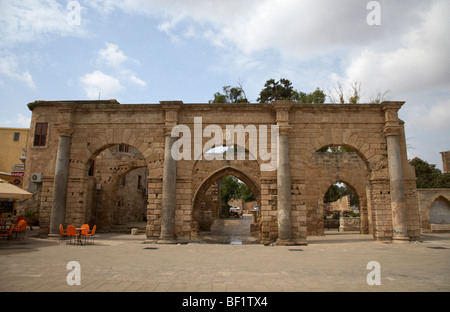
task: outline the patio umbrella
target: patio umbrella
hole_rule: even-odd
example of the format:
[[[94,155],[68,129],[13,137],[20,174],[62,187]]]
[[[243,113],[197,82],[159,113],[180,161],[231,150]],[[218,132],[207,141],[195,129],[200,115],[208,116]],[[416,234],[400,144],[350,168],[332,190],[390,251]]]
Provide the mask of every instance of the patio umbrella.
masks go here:
[[[32,194],[8,182],[2,179],[0,179],[0,199],[8,199],[12,198],[15,199],[20,200],[28,198],[32,196]]]

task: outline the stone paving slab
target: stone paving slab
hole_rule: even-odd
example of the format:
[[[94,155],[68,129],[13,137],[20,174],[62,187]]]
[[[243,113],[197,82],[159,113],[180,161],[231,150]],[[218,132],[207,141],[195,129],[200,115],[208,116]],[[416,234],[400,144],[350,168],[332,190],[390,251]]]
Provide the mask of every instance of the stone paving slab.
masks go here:
[[[180,245],[162,245],[145,243],[145,236],[113,233],[99,233],[94,245],[81,246],[61,244],[57,241],[28,236],[22,240],[0,241],[0,292],[240,292],[399,292],[450,292],[450,233],[424,234],[420,242],[400,244],[376,242],[370,236],[348,233],[331,233],[322,237],[309,237],[307,246],[281,246],[214,244],[195,243]],[[380,264],[380,285],[368,285],[366,276],[374,270],[367,269],[367,264],[373,260]],[[67,275],[74,273],[73,269],[67,269],[67,265],[71,260],[80,264],[80,285],[67,285]]]

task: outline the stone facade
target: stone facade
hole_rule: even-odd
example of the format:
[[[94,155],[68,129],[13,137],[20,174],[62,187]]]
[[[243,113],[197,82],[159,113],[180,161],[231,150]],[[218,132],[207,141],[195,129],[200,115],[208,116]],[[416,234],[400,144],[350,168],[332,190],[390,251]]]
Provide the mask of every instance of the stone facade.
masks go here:
[[[447,152],[441,152],[442,159],[443,163],[443,173],[450,173],[450,151],[445,151]]]
[[[134,163],[130,160],[130,168],[145,167],[147,171],[147,239],[167,243],[191,241],[198,236],[201,218],[201,204],[208,189],[221,178],[232,174],[245,183],[256,195],[258,208],[257,228],[262,243],[307,244],[307,235],[323,235],[323,195],[333,183],[341,181],[355,189],[361,201],[361,228],[363,233],[371,233],[375,239],[401,241],[420,237],[420,227],[414,170],[407,161],[404,126],[397,114],[404,102],[384,102],[380,104],[339,105],[331,104],[297,104],[287,101],[277,101],[271,104],[185,104],[181,102],[162,102],[158,104],[144,104],[122,105],[115,100],[105,101],[37,101],[27,105],[33,111],[29,143],[34,141],[36,123],[48,123],[48,135],[46,145],[40,146],[28,145],[25,186],[30,189],[38,183],[41,190],[40,219],[43,230],[51,234],[56,232],[60,223],[84,224],[95,187],[89,176],[90,164],[99,154],[114,145],[126,145],[136,148],[141,158]],[[240,160],[172,159],[171,148],[178,138],[170,136],[174,125],[185,125],[195,134],[194,117],[202,117],[201,134],[207,125],[216,125],[225,131],[227,125],[254,125],[259,129],[263,126],[277,125],[280,130],[277,144],[278,168],[272,171],[260,170],[267,161],[260,158]],[[350,147],[356,152],[339,155],[318,155],[317,150],[329,145]],[[29,181],[33,173],[43,174],[39,183]],[[205,145],[211,138],[204,135],[200,138],[201,146]],[[245,142],[247,151],[252,151],[248,137]],[[190,150],[195,151],[194,141]]]
[[[429,188],[431,189],[417,189],[417,193],[420,215],[420,220],[422,232],[426,233],[436,231],[450,231],[450,189]]]

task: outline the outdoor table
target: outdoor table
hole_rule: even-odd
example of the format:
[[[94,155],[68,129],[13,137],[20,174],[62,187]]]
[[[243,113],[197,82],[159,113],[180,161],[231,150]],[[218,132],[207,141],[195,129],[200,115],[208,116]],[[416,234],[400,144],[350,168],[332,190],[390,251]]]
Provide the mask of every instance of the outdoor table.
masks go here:
[[[81,234],[83,230],[87,230],[83,228],[76,228],[77,237],[76,235],[79,244],[82,245],[83,245],[82,241],[82,237],[83,235]]]

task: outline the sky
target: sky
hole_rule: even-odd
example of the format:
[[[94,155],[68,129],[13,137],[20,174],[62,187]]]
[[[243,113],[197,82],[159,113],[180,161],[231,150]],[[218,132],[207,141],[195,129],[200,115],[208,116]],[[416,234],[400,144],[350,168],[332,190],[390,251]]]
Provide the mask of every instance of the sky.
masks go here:
[[[206,103],[225,86],[242,85],[248,99],[255,102],[268,79],[289,79],[296,90],[308,93],[318,88],[330,95],[339,84],[347,92],[356,81],[361,85],[362,103],[369,103],[380,93],[385,100],[406,101],[398,115],[405,123],[409,159],[418,157],[442,169],[441,151],[450,151],[450,0],[371,1],[363,0],[124,0],[57,1],[53,0],[0,0],[0,127],[29,128],[31,116],[27,104],[39,100],[79,100],[116,99],[122,104],[158,103],[165,100],[181,100],[185,103]]]

